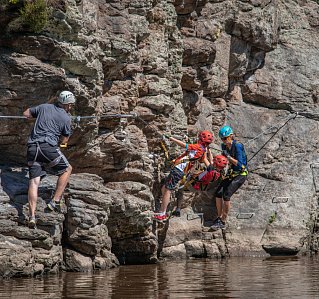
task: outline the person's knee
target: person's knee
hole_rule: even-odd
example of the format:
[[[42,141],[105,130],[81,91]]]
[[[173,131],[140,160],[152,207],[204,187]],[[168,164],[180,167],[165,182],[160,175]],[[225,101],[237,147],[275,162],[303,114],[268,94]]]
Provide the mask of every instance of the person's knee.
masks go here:
[[[38,187],[40,183],[40,177],[36,177],[29,180],[29,188],[38,188]]]
[[[165,187],[164,189],[163,196],[164,197],[170,197],[172,191],[169,189]]]
[[[63,177],[64,179],[69,178],[70,174],[71,176],[72,170],[73,169],[71,165],[69,165],[65,170],[64,172],[59,175],[59,177]]]

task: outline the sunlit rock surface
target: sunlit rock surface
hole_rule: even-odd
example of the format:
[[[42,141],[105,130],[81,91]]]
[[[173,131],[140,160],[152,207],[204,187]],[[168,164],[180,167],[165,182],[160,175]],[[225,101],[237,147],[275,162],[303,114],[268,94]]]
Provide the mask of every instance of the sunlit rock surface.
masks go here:
[[[53,11],[45,28],[38,34],[16,26],[17,10],[2,3],[0,13],[0,115],[20,115],[27,107],[53,101],[59,91],[68,89],[75,93],[77,100],[74,115],[97,116],[75,122],[73,135],[65,152],[75,171],[65,195],[66,205],[65,214],[47,213],[45,207],[56,181],[52,176],[42,181],[37,208],[38,228],[32,232],[24,225],[28,214],[27,199],[26,141],[33,122],[22,119],[1,119],[0,145],[1,175],[0,204],[0,255],[2,276],[32,275],[58,271],[61,267],[73,271],[89,271],[114,266],[119,263],[154,263],[160,258],[220,257],[227,256],[257,254],[292,254],[318,251],[317,198],[319,182],[318,133],[319,105],[318,69],[319,41],[318,27],[319,5],[314,1],[273,0],[261,1],[205,0],[165,1],[120,1],[101,2],[95,1],[62,1]],[[209,228],[215,213],[213,197],[185,192],[181,218],[172,218],[166,225],[154,225],[151,220],[151,213],[160,198],[160,182],[168,170],[164,165],[164,156],[160,146],[160,134],[165,131],[183,139],[185,134],[193,139],[201,128],[217,131],[224,123],[232,125],[239,140],[244,143],[248,154],[250,174],[244,186],[232,199],[233,205],[225,232],[211,232]],[[100,117],[109,114],[135,114],[124,119]],[[173,156],[182,151],[172,144],[166,145]],[[220,140],[216,139],[214,147],[218,148]]]

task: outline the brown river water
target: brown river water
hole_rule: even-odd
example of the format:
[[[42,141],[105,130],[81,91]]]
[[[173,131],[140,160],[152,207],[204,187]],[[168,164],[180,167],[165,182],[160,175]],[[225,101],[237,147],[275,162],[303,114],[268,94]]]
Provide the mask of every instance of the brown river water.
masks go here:
[[[132,265],[124,266],[114,269],[92,273],[62,273],[58,275],[51,275],[38,278],[19,278],[8,280],[0,280],[0,298],[28,299],[33,298],[77,298],[86,299],[93,298],[97,299],[104,298],[159,298],[254,298],[296,298],[300,299],[319,298],[319,258],[297,257],[263,258],[231,258],[223,260],[191,260],[176,262],[163,262],[156,265]]]

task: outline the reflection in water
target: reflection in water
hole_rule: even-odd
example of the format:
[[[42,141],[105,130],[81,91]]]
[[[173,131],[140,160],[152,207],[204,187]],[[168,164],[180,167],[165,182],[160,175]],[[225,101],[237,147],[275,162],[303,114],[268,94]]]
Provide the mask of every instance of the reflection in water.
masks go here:
[[[8,280],[2,280],[0,286],[0,298],[16,298],[20,299],[39,298],[81,298],[85,299],[92,298],[96,299],[105,298],[154,298],[158,299],[171,298],[265,298],[296,298],[301,299],[319,298],[319,269],[318,258],[280,258],[232,258],[220,261],[208,260],[192,260],[177,262],[164,262],[157,265],[138,265],[122,266],[116,269],[87,274],[79,273],[62,273],[57,276],[49,276],[41,278],[23,278]]]

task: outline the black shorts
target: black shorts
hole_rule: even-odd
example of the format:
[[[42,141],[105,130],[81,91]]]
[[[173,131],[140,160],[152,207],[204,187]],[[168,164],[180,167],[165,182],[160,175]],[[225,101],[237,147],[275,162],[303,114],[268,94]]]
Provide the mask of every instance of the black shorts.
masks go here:
[[[56,175],[60,175],[66,171],[70,164],[66,158],[57,146],[53,146],[47,143],[39,143],[37,144],[29,144],[27,151],[27,158],[29,169],[29,180],[38,177],[43,178],[46,174],[46,170]],[[37,146],[40,148],[37,151]]]
[[[230,201],[231,196],[243,185],[246,180],[247,176],[239,175],[236,176],[232,178],[227,178],[221,182],[221,183],[217,189],[215,195],[218,198],[223,198],[225,202],[226,201]]]
[[[168,190],[172,190],[175,189],[175,188],[179,182],[183,177],[185,173],[176,167],[174,167],[170,172],[170,173],[165,180],[165,186]]]

